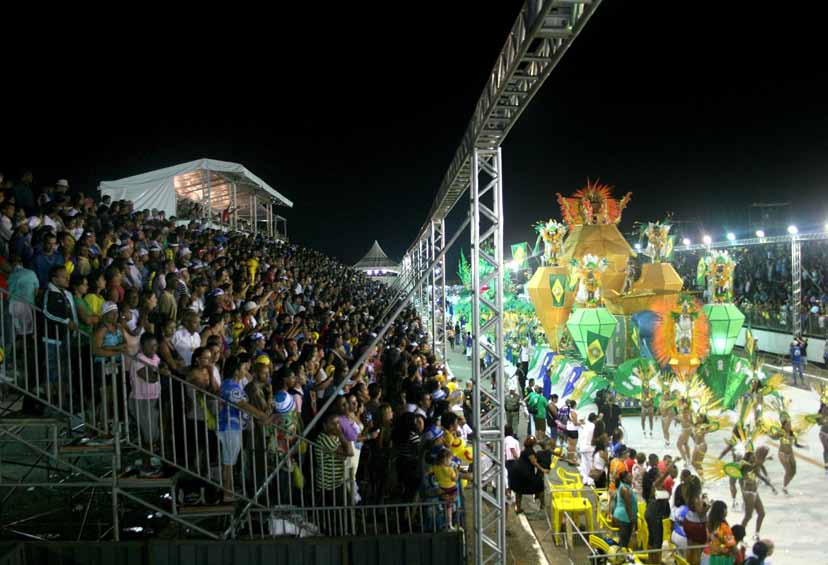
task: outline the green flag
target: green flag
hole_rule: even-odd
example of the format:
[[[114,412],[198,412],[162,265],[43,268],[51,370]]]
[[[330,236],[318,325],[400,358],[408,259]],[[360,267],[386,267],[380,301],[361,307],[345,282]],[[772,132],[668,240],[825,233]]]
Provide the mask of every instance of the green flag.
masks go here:
[[[601,370],[605,366],[606,360],[606,354],[609,341],[608,337],[592,331],[587,331],[586,348],[586,352],[585,359],[588,367],[596,372]]]
[[[526,269],[528,267],[529,247],[527,242],[520,243],[511,245],[512,259],[517,266],[518,270]]]
[[[553,300],[553,307],[560,308],[564,307],[567,281],[567,274],[554,274],[549,276],[549,286]]]

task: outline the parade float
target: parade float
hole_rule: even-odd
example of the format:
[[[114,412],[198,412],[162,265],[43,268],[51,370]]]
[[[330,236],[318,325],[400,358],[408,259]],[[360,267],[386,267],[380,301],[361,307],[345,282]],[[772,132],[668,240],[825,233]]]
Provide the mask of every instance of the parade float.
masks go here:
[[[700,261],[697,272],[700,285],[706,280],[710,303],[702,304],[697,295],[683,288],[683,281],[670,262],[674,244],[669,221],[642,223],[641,236],[647,242],[640,258],[617,228],[631,199],[631,192],[619,199],[613,197],[609,186],[590,182],[568,198],[557,194],[562,220],[549,219],[534,225],[544,249],[539,264],[525,288],[548,343],[536,349],[529,375],[544,384],[544,390],[559,389],[564,397],[571,395],[583,404],[590,403],[598,390],[611,389],[634,403],[645,390],[654,393],[657,403],[663,392],[672,389],[684,396],[703,388],[719,408],[731,408],[746,389],[748,378],[761,378],[757,364],[732,352],[745,318],[731,300],[735,262],[726,252],[712,251]]]

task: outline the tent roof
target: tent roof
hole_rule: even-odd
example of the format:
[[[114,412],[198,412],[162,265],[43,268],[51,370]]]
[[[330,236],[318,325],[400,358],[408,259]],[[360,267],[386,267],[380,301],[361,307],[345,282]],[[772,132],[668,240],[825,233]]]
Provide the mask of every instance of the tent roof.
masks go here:
[[[388,258],[388,257],[377,241],[375,240],[372,246],[363,258],[353,266],[354,268],[361,269],[380,269],[384,268],[395,269],[399,269],[399,264]]]
[[[157,185],[161,181],[184,175],[195,171],[208,170],[212,173],[216,173],[220,178],[214,179],[217,184],[223,180],[242,185],[246,184],[257,187],[275,199],[280,205],[292,207],[293,203],[246,168],[241,164],[205,158],[200,159],[112,181],[102,181],[99,186],[101,192],[128,189],[132,191],[141,186],[147,187],[147,191]]]

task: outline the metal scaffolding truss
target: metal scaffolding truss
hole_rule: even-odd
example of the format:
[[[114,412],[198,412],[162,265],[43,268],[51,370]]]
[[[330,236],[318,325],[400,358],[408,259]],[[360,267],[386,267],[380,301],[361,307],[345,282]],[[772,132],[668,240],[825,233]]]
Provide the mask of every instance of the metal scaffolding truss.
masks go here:
[[[791,238],[791,263],[792,285],[791,289],[792,299],[792,304],[795,309],[793,313],[793,331],[794,335],[800,335],[802,330],[802,316],[800,310],[802,301],[801,294],[801,274],[802,270],[801,259],[801,242],[798,236],[794,234]]]
[[[445,246],[445,220],[435,220],[431,223],[430,246],[432,250],[432,257],[440,257],[440,259],[431,271],[431,328],[432,350],[439,353],[442,359],[446,359],[447,338],[446,333],[446,290],[445,267],[445,257],[439,254]]]
[[[441,185],[421,234],[428,233],[430,221],[445,218],[467,189],[472,172],[471,163],[474,149],[494,149],[499,147],[540,88],[600,4],[600,0],[527,0],[523,5],[479,99],[469,124]]]
[[[504,424],[503,409],[504,402],[503,359],[503,195],[501,150],[477,150],[473,153],[470,198],[472,289],[472,367],[473,395],[472,426],[476,433],[474,439],[474,535],[476,563],[505,562],[505,461],[503,455]],[[481,262],[491,266],[491,271],[482,279],[480,267]],[[489,297],[480,290],[483,285],[488,285],[494,297]],[[491,392],[483,386],[491,378],[495,386]],[[487,355],[490,362],[483,367],[481,362]],[[483,489],[487,486],[494,486],[491,493]],[[486,472],[483,476],[484,460]]]

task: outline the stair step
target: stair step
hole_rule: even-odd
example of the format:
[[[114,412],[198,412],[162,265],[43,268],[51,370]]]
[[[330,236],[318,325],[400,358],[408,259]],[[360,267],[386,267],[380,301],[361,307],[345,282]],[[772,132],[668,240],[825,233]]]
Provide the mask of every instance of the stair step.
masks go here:
[[[77,456],[94,456],[114,453],[114,443],[110,444],[97,444],[79,443],[61,446],[59,452],[62,454]]]
[[[66,420],[61,418],[28,416],[12,416],[10,417],[0,418],[0,427],[23,426],[62,426],[66,424]]]
[[[178,515],[201,516],[222,516],[235,514],[236,509],[236,504],[219,504],[217,505],[200,505],[180,506],[178,509]]]
[[[171,475],[173,476],[158,478],[146,478],[135,475],[133,476],[119,477],[118,481],[118,485],[125,488],[145,489],[164,488],[173,488],[177,482],[178,474]]]

